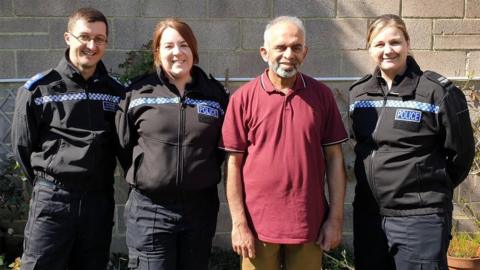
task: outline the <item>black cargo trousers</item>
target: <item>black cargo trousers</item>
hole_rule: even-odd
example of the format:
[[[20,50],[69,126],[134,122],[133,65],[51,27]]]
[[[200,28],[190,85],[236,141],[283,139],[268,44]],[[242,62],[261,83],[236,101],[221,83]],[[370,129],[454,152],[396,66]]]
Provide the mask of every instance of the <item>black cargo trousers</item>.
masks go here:
[[[443,213],[407,216],[383,216],[376,212],[369,211],[357,205],[354,209],[353,220],[354,218],[354,245],[355,269],[360,270],[412,270],[416,269],[433,270],[448,270],[447,263],[447,252],[451,236],[452,214],[449,210]]]
[[[31,198],[28,220],[25,228],[24,249],[21,270],[67,270],[105,270],[108,262],[112,231],[114,207],[113,188],[107,190],[91,191],[77,190],[64,186],[55,180],[36,177]]]
[[[127,246],[129,251],[129,269],[136,269],[143,270],[147,269],[164,270],[208,270],[209,257],[211,252],[212,241],[215,234],[219,204],[217,189],[215,186],[202,190],[186,192],[187,191],[167,192],[155,199],[134,188],[130,193],[125,209],[126,237]]]

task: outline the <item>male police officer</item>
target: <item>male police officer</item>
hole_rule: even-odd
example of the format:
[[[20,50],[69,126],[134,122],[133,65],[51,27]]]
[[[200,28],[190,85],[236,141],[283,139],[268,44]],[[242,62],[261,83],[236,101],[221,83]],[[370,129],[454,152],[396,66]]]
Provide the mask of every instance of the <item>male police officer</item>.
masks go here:
[[[56,68],[37,74],[18,90],[15,112],[12,129],[12,142],[15,156],[34,186],[28,220],[25,230],[24,253],[22,259],[22,269],[80,269],[85,270],[105,269],[108,261],[113,217],[113,173],[116,163],[115,156],[117,144],[114,134],[114,117],[117,106],[123,92],[123,87],[111,78],[101,60],[107,46],[108,26],[106,18],[100,11],[90,8],[81,8],[70,16],[64,38],[68,46],[65,55]]]

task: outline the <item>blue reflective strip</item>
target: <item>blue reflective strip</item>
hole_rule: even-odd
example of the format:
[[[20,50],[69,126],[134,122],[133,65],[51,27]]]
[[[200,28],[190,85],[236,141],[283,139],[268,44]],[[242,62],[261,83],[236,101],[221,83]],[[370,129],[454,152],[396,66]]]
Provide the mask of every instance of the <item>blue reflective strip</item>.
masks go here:
[[[86,93],[71,93],[73,94],[53,95],[39,97],[34,99],[34,104],[39,105],[45,104],[51,102],[60,102],[78,100],[84,100],[88,99],[100,101],[106,101],[118,104],[120,100],[120,97],[101,93],[88,93],[88,97]]]
[[[392,108],[403,108],[414,109],[422,111],[427,112],[438,114],[440,108],[434,104],[424,103],[416,101],[407,101],[391,100],[387,100],[385,107]],[[350,111],[360,108],[378,108],[383,106],[383,101],[361,100],[362,101],[357,101],[349,106]]]
[[[29,89],[27,90],[31,90],[30,87],[36,82],[45,76],[45,74],[41,73],[39,73],[37,74],[31,78],[24,84],[24,88]]]
[[[131,101],[129,105],[129,109],[139,106],[146,105],[154,105],[175,104],[180,104],[180,98],[178,97],[171,98],[165,97],[158,97],[156,98],[137,98]],[[199,106],[197,105],[202,105],[214,108],[219,110],[223,116],[224,112],[219,103],[215,101],[194,99],[190,98],[186,98],[184,103],[188,105]]]

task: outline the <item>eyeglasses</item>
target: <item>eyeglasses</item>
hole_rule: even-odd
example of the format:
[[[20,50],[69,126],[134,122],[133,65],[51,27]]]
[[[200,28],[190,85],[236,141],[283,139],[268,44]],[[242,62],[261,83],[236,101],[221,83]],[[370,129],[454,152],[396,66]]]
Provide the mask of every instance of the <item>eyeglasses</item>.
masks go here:
[[[93,40],[95,45],[100,46],[101,46],[107,43],[108,42],[106,38],[102,36],[89,37],[91,36],[84,34],[77,36],[70,32],[67,32],[79,41],[80,43],[85,44],[89,43],[92,39]]]

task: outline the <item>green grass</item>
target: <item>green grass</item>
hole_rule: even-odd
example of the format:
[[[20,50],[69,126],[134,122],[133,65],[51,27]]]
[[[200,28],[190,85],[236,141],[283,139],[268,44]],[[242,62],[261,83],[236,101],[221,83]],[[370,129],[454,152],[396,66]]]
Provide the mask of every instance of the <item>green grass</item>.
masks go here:
[[[472,257],[477,256],[480,251],[480,234],[476,234],[472,235],[465,232],[453,232],[452,237],[448,251],[449,256],[468,258]]]

